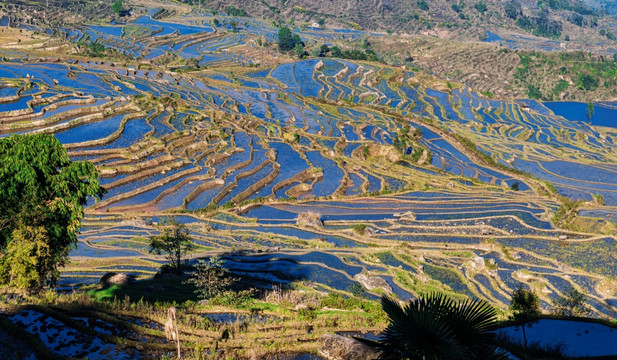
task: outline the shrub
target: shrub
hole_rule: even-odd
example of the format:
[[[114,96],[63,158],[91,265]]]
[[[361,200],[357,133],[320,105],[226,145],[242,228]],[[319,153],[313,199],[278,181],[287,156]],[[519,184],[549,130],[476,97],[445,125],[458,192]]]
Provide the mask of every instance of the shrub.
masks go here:
[[[478,12],[483,13],[487,11],[487,5],[483,2],[481,1],[474,4],[474,7]]]
[[[200,260],[196,266],[197,272],[192,275],[188,282],[195,284],[196,288],[195,293],[202,299],[210,299],[219,296],[232,284],[238,280],[229,276],[230,270],[224,267],[223,266],[223,260],[219,257],[211,257],[208,261]]]
[[[417,2],[417,6],[422,10],[427,11],[429,10],[429,6],[427,2],[424,0],[418,0]]]

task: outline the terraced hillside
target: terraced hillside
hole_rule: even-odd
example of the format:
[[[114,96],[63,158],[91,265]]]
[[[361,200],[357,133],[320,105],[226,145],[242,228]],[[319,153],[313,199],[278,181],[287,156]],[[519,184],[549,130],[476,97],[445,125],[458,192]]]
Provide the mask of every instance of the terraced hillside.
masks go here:
[[[144,281],[154,276],[164,258],[148,253],[149,238],[160,233],[160,224],[172,218],[188,227],[195,248],[190,254],[191,262],[219,253],[231,271],[261,289],[298,288],[308,292],[352,295],[353,286],[361,285],[370,300],[385,292],[403,300],[434,290],[484,299],[505,311],[512,291],[520,285],[537,291],[544,310],[573,287],[587,293],[593,317],[614,317],[617,311],[614,258],[617,206],[617,131],[615,103],[605,102],[590,106],[584,103],[544,103],[534,100],[494,100],[461,83],[442,80],[419,70],[373,62],[318,58],[295,61],[260,46],[257,40],[274,41],[277,29],[260,20],[205,14],[197,9],[165,21],[154,19],[157,9],[140,9],[145,13],[122,25],[85,24],[68,28],[50,28],[44,24],[21,24],[24,42],[52,43],[71,49],[97,43],[107,49],[99,59],[80,54],[55,57],[45,45],[32,52],[18,44],[5,43],[0,70],[0,135],[41,132],[53,133],[75,160],[89,160],[96,165],[107,193],[101,202],[91,201],[71,263],[63,270],[60,291],[95,284],[109,271],[131,274]],[[365,36],[361,31],[307,29],[296,31],[307,43],[340,42]],[[26,327],[64,327],[54,320],[55,315],[17,312],[10,320]],[[120,318],[108,320],[112,325],[147,333]],[[98,349],[80,348],[74,355],[101,358]],[[135,354],[107,344],[102,348],[118,352],[118,357],[135,358]],[[78,332],[88,335],[82,343],[98,341],[95,334],[77,325]],[[314,338],[302,328],[301,338],[314,346]],[[117,339],[104,337],[102,342],[117,344]],[[159,342],[156,328],[150,340]],[[173,291],[158,287],[160,293]]]
[[[293,19],[297,24],[322,22],[328,27],[360,28],[368,30],[394,31],[403,34],[419,34],[430,35],[445,39],[485,40],[486,29],[525,48],[540,49],[548,44],[547,39],[566,41],[571,47],[606,51],[614,46],[615,37],[606,33],[612,33],[615,19],[607,14],[601,6],[577,0],[549,1],[461,1],[453,2],[444,0],[422,1],[405,1],[401,0],[387,1],[320,0],[316,1],[297,0],[281,1],[276,0],[260,1],[233,0],[229,1],[212,0],[204,3],[207,8],[221,12],[227,12],[230,5],[240,12],[244,12],[251,16],[287,21]],[[559,41],[554,41],[554,49],[559,49]],[[197,1],[185,0],[184,3],[197,3]]]
[[[476,43],[454,41],[418,36],[380,37],[371,42],[376,50],[396,62],[411,67],[419,67],[440,77],[463,83],[488,96],[499,98],[530,98],[548,101],[581,101],[585,102],[614,101],[617,95],[615,76],[617,63],[607,56],[577,51],[555,51],[551,52],[529,51],[518,49],[516,44],[502,39],[492,33],[493,38],[490,42]],[[414,61],[404,61],[410,58]]]

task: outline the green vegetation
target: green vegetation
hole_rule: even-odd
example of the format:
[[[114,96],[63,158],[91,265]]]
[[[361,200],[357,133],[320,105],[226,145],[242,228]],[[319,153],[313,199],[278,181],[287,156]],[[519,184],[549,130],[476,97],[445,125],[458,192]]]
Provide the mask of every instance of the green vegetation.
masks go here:
[[[429,10],[429,6],[427,2],[424,0],[417,0],[416,5],[417,3],[418,8],[424,11],[428,11]]]
[[[374,302],[366,300],[362,300],[357,298],[348,298],[338,293],[329,293],[326,297],[321,299],[320,303],[321,307],[325,307],[343,310],[351,310],[360,309],[365,311],[371,314],[380,314],[381,312],[378,305]]]
[[[508,17],[515,20],[521,15],[522,15],[522,8],[521,3],[517,0],[512,0],[505,5],[505,12]]]
[[[124,15],[125,11],[123,4],[123,0],[117,0],[113,3],[112,8],[112,9],[116,14],[121,16]]]
[[[158,255],[165,254],[169,262],[169,269],[173,271],[180,272],[183,266],[183,259],[189,251],[191,251],[194,247],[193,243],[189,235],[189,232],[185,225],[176,222],[172,219],[169,223],[161,227],[161,235],[155,236],[150,239],[149,251]]]
[[[494,345],[494,332],[496,328],[497,312],[490,304],[480,300],[470,300],[459,302],[443,294],[434,293],[411,301],[403,307],[397,301],[386,296],[382,297],[381,301],[383,309],[388,316],[389,323],[382,335],[383,340],[377,341],[357,339],[383,352],[379,358],[388,359],[461,359],[482,358],[488,356],[498,357]]]
[[[578,208],[579,208],[582,202],[579,200],[574,200],[567,198],[562,198],[562,204],[557,211],[554,216],[552,220],[555,225],[560,226],[568,226],[576,216]]]
[[[196,272],[191,275],[189,282],[195,285],[196,289],[195,291],[200,299],[210,299],[214,297],[219,296],[231,285],[238,280],[229,275],[229,270],[223,266],[224,262],[220,257],[211,257],[208,261],[200,260],[196,266]]]
[[[294,50],[294,54],[300,59],[302,59],[306,54],[304,47],[304,46],[301,42],[297,42],[295,45]]]
[[[288,27],[285,26],[280,28],[278,32],[278,36],[277,40],[279,49],[282,52],[286,52],[291,50],[295,48],[295,41],[291,31]]]
[[[348,289],[347,290],[354,296],[359,298],[363,298],[367,296],[366,289],[361,284],[355,283],[351,285],[350,285]]]
[[[248,16],[247,12],[243,9],[236,8],[236,7],[232,5],[228,5],[225,9],[226,14],[230,16],[243,17],[244,17]]]
[[[86,50],[86,54],[87,56],[98,57],[103,57],[105,53],[108,50],[102,44],[95,42],[90,42],[92,41],[85,43],[79,43],[78,45]]]
[[[358,234],[363,234],[365,230],[368,227],[364,224],[356,224],[351,228]]]
[[[595,111],[594,108],[594,104],[591,102],[590,101],[587,105],[587,109],[586,114],[590,121],[593,116]]]
[[[480,13],[485,13],[487,10],[488,9],[486,3],[482,2],[484,1],[480,1],[474,4],[474,8]]]
[[[47,286],[55,285],[60,275],[58,268],[66,263],[69,251],[77,242],[76,234],[83,216],[83,206],[88,196],[102,197],[104,189],[99,186],[97,169],[88,161],[71,162],[66,151],[53,135],[45,134],[15,135],[0,140],[0,234],[0,284],[36,293]]]
[[[572,11],[581,15],[596,15],[595,11],[583,2],[584,1],[577,0],[538,0],[538,7],[543,8],[550,8],[556,10],[567,10]]]
[[[554,101],[554,97],[567,92],[570,98],[587,98],[594,94],[605,94],[596,96],[611,97],[617,94],[613,91],[617,83],[617,63],[610,61],[601,56],[591,55],[580,52],[571,52],[549,53],[518,51],[520,63],[514,74],[515,84],[525,88],[528,96],[535,99]],[[555,73],[555,79],[549,79],[539,74],[546,74],[547,70]],[[570,82],[575,84],[575,88],[570,86]]]
[[[599,82],[597,78],[589,74],[579,74],[579,76],[577,86],[581,89],[588,91],[592,91],[598,88],[599,84]]]
[[[550,20],[547,12],[541,12],[539,17],[535,17],[521,16],[516,20],[516,24],[522,28],[532,33],[537,36],[552,38],[557,38],[561,35],[562,27],[562,22]]]

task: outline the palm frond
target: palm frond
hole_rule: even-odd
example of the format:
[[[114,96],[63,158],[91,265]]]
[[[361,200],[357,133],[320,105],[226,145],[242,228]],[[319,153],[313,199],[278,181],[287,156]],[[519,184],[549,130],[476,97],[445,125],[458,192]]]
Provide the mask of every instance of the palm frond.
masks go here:
[[[382,353],[381,360],[390,359],[441,358],[445,353],[447,358],[463,358],[466,350],[454,341],[454,334],[448,324],[440,314],[442,308],[452,306],[451,299],[436,293],[427,297],[413,300],[402,309],[397,301],[386,296],[382,297],[382,306],[390,318],[390,323],[382,334]]]

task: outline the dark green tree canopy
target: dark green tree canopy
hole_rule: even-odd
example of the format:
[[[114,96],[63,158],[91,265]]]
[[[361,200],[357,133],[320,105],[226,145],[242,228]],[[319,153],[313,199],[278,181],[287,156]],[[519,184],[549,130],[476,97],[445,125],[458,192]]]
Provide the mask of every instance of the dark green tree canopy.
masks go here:
[[[294,49],[296,42],[293,35],[291,31],[288,27],[284,26],[279,29],[278,36],[278,45],[281,52],[286,52]]]
[[[89,195],[101,198],[105,191],[99,184],[97,169],[87,161],[71,162],[64,148],[53,135],[45,134],[34,135],[14,135],[0,140],[0,231],[0,284],[12,286],[33,291],[55,283],[59,275],[57,268],[65,263],[71,248],[76,242],[76,235],[83,217],[83,208]]]

